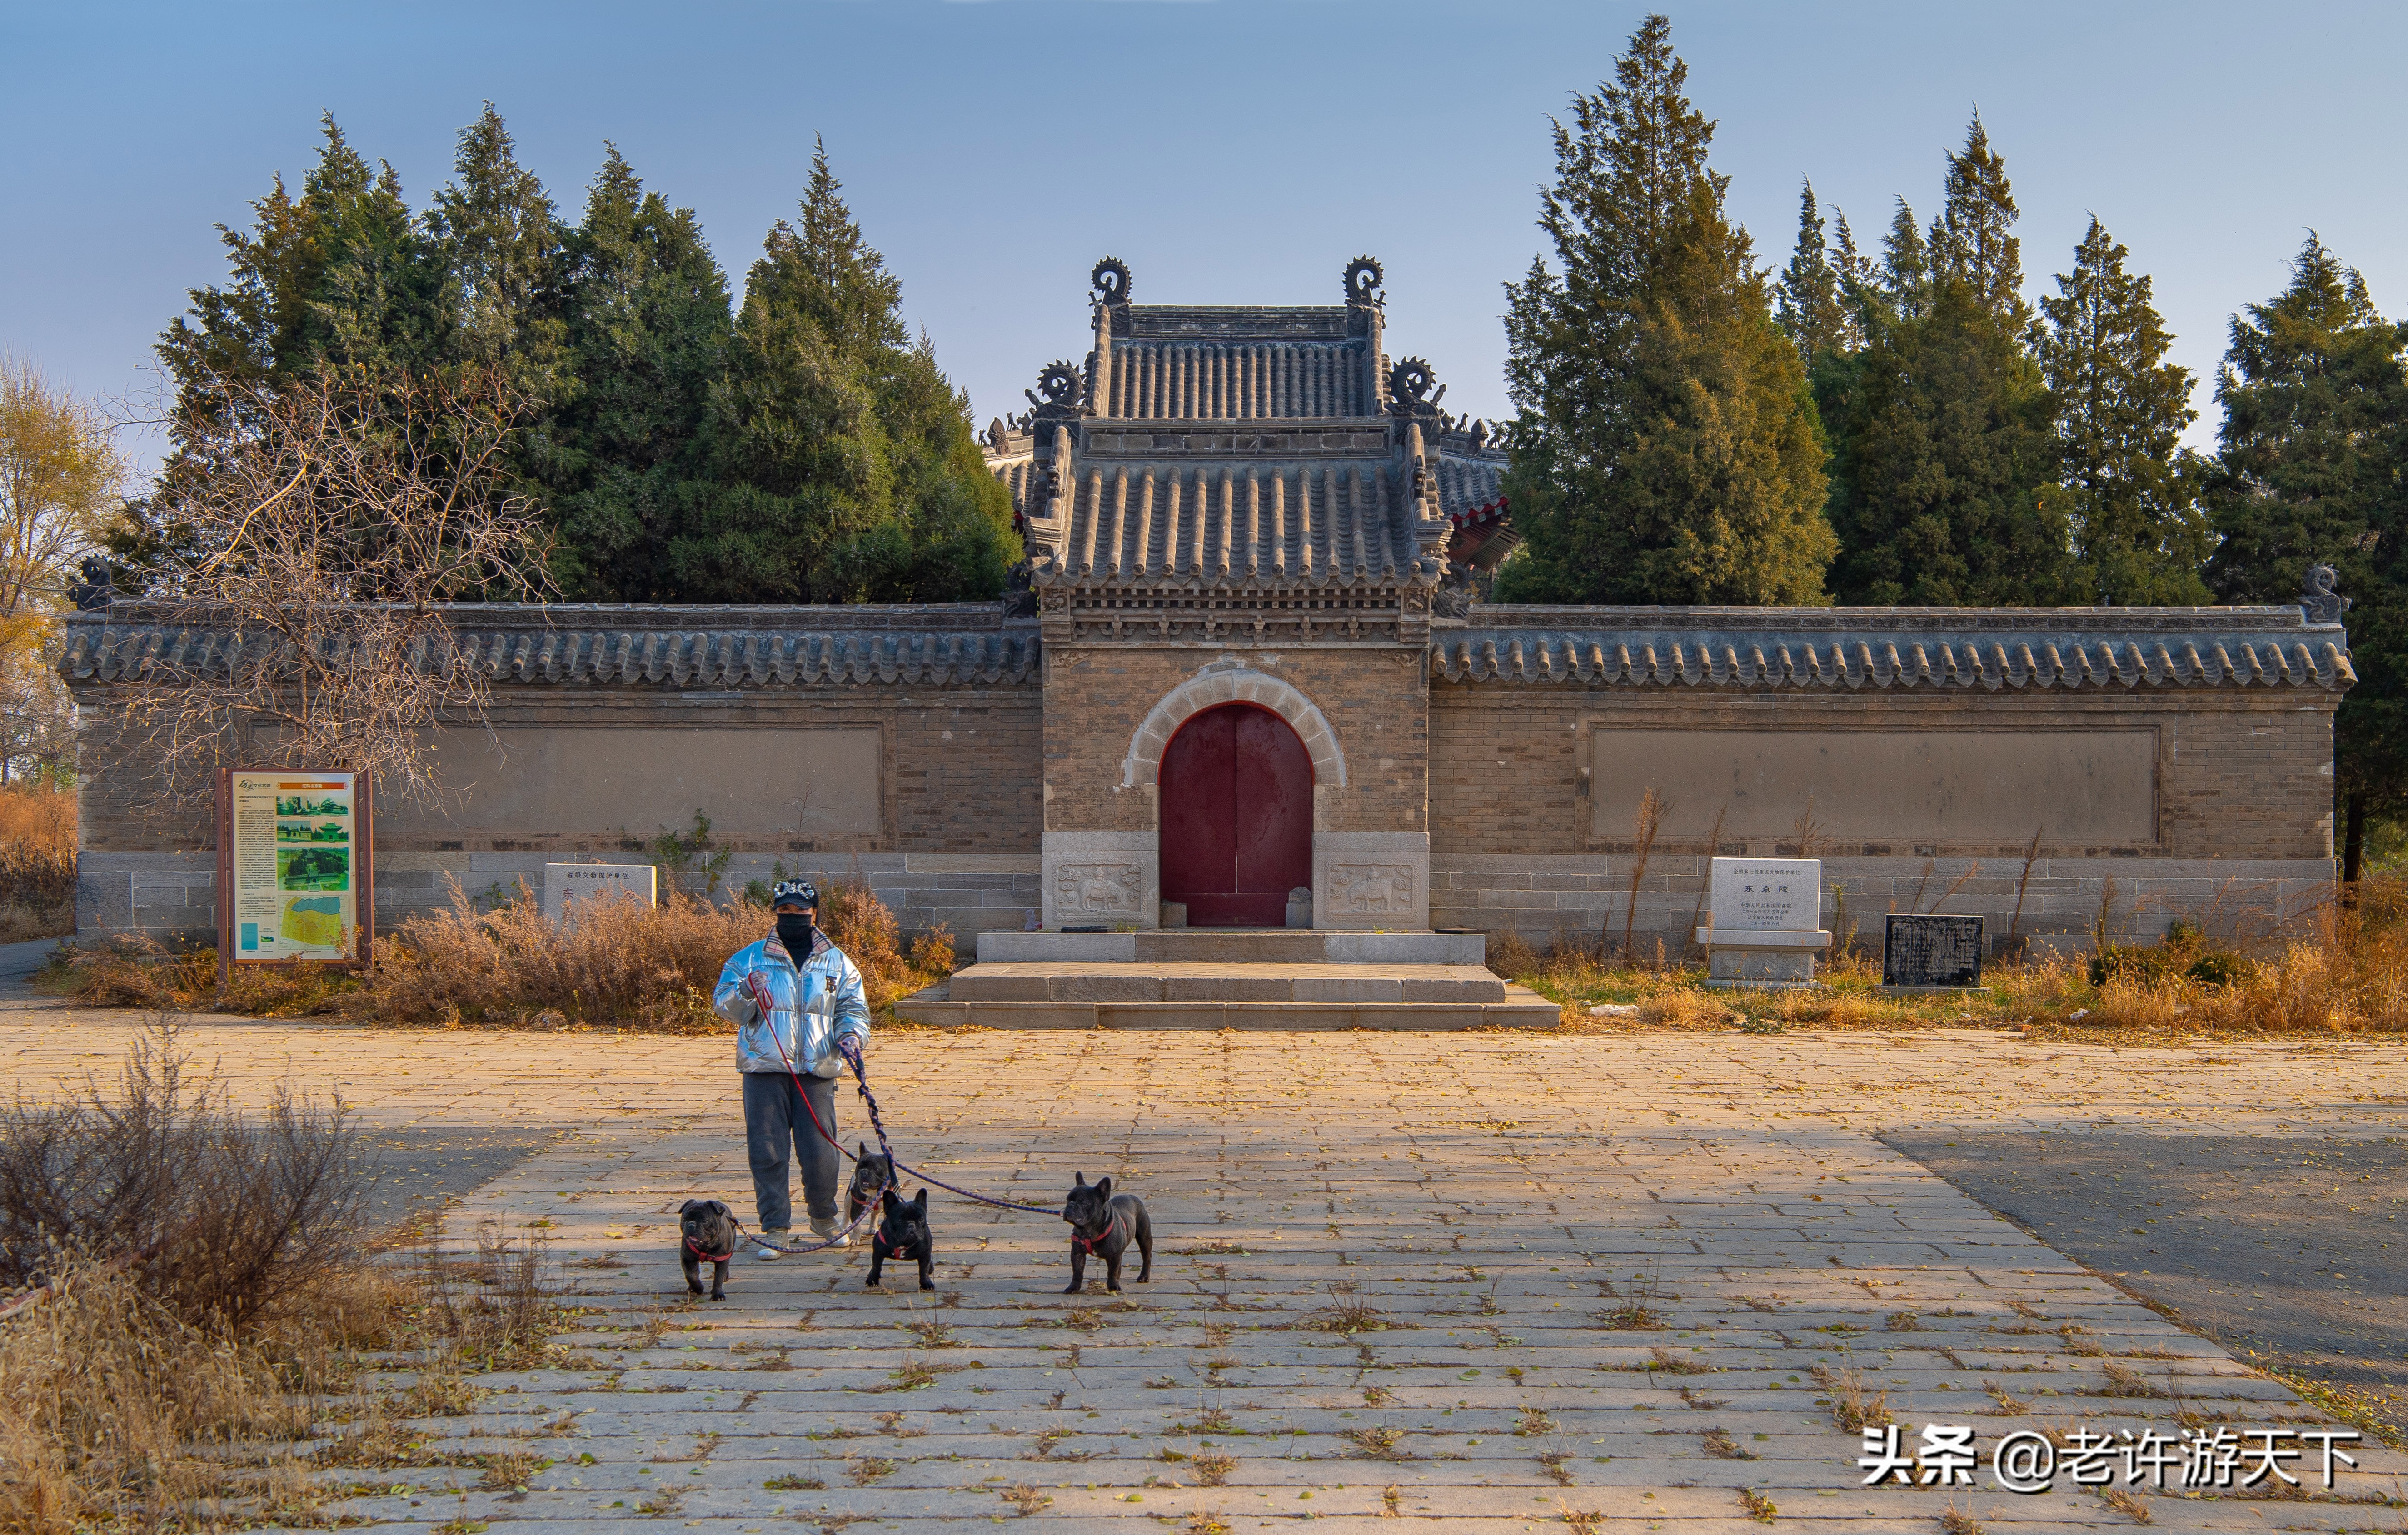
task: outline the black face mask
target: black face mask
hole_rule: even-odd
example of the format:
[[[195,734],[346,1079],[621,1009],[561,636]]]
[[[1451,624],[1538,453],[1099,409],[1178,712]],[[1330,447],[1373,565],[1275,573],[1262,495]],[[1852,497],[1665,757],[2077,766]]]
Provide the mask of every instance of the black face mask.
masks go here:
[[[811,915],[803,913],[778,913],[775,918],[777,934],[781,943],[797,961],[807,958],[810,952],[814,926]]]

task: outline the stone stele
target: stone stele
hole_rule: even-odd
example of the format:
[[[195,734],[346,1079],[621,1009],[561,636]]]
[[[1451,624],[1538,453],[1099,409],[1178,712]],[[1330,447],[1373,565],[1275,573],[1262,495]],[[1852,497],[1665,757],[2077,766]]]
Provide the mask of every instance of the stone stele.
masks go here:
[[[1813,982],[1814,954],[1829,944],[1831,934],[1820,927],[1821,863],[1815,859],[1774,860],[1716,857],[1711,861],[1710,925],[1698,931],[1698,940],[1708,951],[1710,982],[1747,984],[1795,984]]]
[[[542,899],[546,917],[556,925],[566,920],[571,907],[601,899],[636,899],[648,907],[655,905],[657,870],[654,865],[550,863],[545,866]]]

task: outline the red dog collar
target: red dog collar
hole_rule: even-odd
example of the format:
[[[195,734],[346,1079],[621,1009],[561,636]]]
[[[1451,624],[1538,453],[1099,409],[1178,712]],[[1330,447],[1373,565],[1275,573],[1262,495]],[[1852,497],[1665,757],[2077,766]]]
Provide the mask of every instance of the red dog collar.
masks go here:
[[[682,1241],[687,1250],[698,1257],[714,1263],[731,1261],[735,1252],[734,1245],[724,1254],[715,1254],[706,1251],[692,1237],[685,1237]]]

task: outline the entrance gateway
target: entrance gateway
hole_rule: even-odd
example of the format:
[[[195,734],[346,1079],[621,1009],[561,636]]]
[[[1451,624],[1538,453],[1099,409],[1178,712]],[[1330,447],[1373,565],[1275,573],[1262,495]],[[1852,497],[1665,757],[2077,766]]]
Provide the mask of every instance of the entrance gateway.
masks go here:
[[[1289,891],[1312,883],[1312,760],[1293,730],[1275,714],[1254,704],[1233,703],[1211,708],[1188,719],[1164,753],[1159,774],[1161,885],[1164,905],[1183,904],[1187,925],[1201,927],[1268,927],[1283,925]]]

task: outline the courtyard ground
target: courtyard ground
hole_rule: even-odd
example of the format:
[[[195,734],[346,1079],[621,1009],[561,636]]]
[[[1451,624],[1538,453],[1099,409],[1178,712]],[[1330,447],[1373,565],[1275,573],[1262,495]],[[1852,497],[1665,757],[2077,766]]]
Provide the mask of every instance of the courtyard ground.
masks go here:
[[[875,1042],[872,1069],[901,1153],[954,1183],[1048,1204],[1082,1170],[1143,1195],[1158,1232],[1154,1282],[1069,1297],[1062,1224],[934,1195],[938,1290],[863,1289],[866,1253],[737,1265],[726,1303],[688,1300],[676,1264],[678,1204],[713,1195],[751,1215],[727,1040],[380,1028],[196,1020],[186,1041],[250,1102],[285,1083],[354,1102],[368,1126],[455,1190],[446,1231],[465,1241],[481,1219],[547,1236],[583,1315],[562,1368],[476,1378],[488,1390],[465,1415],[424,1421],[430,1438],[548,1460],[515,1488],[451,1469],[374,1472],[349,1514],[465,1532],[491,1526],[938,1530],[1033,1517],[1039,1528],[1282,1529],[1299,1519],[1461,1529],[1941,1529],[1951,1513],[1990,1528],[2396,1529],[2408,1456],[2368,1443],[2340,1501],[2148,1496],[2118,1506],[2059,1477],[2052,1494],[1866,1487],[1830,1402],[1882,1394],[1912,1450],[1923,1424],[1971,1425],[1985,1448],[2012,1429],[2307,1428],[2332,1419],[2027,1232],[2115,1210],[2162,1198],[2150,1153],[2181,1199],[2205,1136],[2288,1157],[2312,1145],[2377,1176],[2349,1220],[2389,1214],[2379,1148],[2402,1132],[2408,1066],[2384,1048],[2286,1043],[2112,1051],[1973,1030],[1774,1035],[892,1033]],[[0,999],[0,1060],[25,1092],[113,1067],[139,1020],[14,994]],[[2014,1206],[2004,1220],[1899,1148]],[[2379,1239],[2350,1249],[2346,1280],[2391,1261]],[[2156,1277],[2117,1248],[2106,1265],[2144,1296]],[[2372,1324],[2345,1346],[2397,1354],[2396,1336]],[[2239,1187],[2253,1219],[2295,1189]],[[2001,1172],[2084,1171],[2001,1193]],[[845,1135],[867,1132],[847,1092]]]

